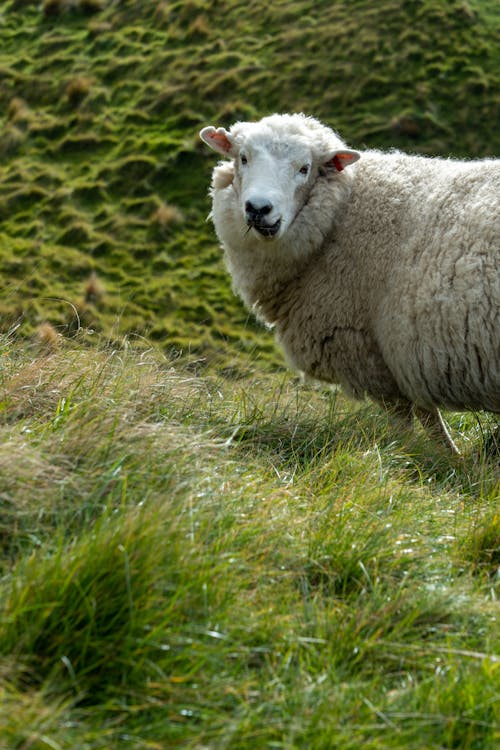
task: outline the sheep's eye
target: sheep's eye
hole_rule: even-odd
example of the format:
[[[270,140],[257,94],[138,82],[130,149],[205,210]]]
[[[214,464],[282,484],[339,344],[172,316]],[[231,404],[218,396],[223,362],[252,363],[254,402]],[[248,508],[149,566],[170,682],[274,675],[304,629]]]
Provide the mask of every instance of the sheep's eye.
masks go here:
[[[246,165],[248,162],[248,160],[246,156],[247,155],[241,154],[240,159],[242,165]]]
[[[309,171],[309,166],[307,165],[303,165],[299,170],[300,174],[305,175],[307,175]]]

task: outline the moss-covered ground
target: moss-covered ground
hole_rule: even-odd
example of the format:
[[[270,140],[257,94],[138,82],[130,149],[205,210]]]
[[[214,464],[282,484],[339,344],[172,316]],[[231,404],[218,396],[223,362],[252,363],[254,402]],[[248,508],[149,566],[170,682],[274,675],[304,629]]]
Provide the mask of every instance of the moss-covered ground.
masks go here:
[[[27,334],[47,320],[66,335],[79,326],[115,337],[125,333],[146,335],[172,354],[189,352],[200,359],[257,350],[267,359],[275,358],[269,336],[255,327],[232,295],[211,226],[205,220],[209,210],[207,191],[214,157],[198,140],[198,130],[206,123],[229,125],[236,119],[253,119],[274,111],[304,111],[328,122],[355,146],[401,147],[428,154],[483,156],[499,153],[500,14],[495,0],[387,0],[260,2],[190,0],[186,2],[79,0],[6,0],[0,13],[0,325],[4,331],[19,323]]]

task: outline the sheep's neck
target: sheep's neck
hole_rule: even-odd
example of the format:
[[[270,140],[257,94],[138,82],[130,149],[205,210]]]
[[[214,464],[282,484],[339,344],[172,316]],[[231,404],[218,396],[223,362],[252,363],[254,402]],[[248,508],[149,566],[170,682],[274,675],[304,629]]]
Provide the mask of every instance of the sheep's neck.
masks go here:
[[[229,229],[225,232],[225,223],[221,220],[219,236],[224,246],[226,261],[233,280],[234,289],[250,309],[269,325],[274,325],[294,301],[292,292],[302,285],[313,267],[318,267],[318,260],[324,256],[326,246],[331,256],[338,217],[342,216],[351,194],[352,182],[351,176],[343,172],[333,179],[319,178],[284,236],[278,239],[266,240],[246,234],[242,238],[234,228],[238,226],[241,211],[233,191],[226,195],[225,191],[221,191],[222,205],[228,200],[233,220],[228,222]]]
[[[293,290],[302,283],[315,259],[322,253],[322,249],[308,253],[305,257],[297,258],[290,257],[284,244],[274,249],[260,246],[252,253],[234,253],[226,247],[226,260],[232,275],[235,290],[247,306],[254,311],[256,315],[268,325],[274,325],[283,314],[285,308],[293,298]]]

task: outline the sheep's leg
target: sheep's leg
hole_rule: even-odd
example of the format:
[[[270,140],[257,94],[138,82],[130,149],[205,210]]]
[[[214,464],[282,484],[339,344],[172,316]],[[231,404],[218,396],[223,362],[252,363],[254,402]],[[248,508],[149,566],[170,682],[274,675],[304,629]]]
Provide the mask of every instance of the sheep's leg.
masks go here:
[[[397,402],[382,402],[384,406],[387,410],[391,418],[392,428],[401,438],[406,439],[413,430],[414,414],[411,402],[402,400],[398,400]]]
[[[382,401],[382,403],[396,423],[400,427],[407,429],[411,428],[413,421],[413,407],[411,403],[403,400],[395,402],[386,402]]]
[[[430,436],[446,447],[447,450],[453,454],[458,455],[459,451],[451,436],[449,431],[438,409],[428,409],[421,407],[414,406],[410,402],[402,401],[385,406],[395,418],[395,425],[400,429],[405,430],[409,430],[413,423],[414,416],[416,416]]]
[[[437,408],[431,410],[414,406],[414,412],[426,431],[433,437],[437,439],[448,448],[452,454],[459,455],[459,451],[455,443],[452,438],[447,426],[444,421],[440,412]]]

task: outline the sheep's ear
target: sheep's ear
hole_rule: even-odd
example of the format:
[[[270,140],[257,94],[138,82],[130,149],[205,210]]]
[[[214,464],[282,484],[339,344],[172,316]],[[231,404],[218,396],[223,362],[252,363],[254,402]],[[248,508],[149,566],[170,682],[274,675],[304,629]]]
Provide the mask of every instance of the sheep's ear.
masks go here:
[[[325,165],[326,167],[333,168],[340,172],[344,170],[348,166],[358,161],[361,155],[357,151],[349,149],[341,149],[330,156]]]
[[[217,152],[225,156],[227,156],[231,154],[233,147],[233,143],[230,134],[222,127],[217,129],[212,126],[204,127],[200,132],[200,138],[209,146]]]

